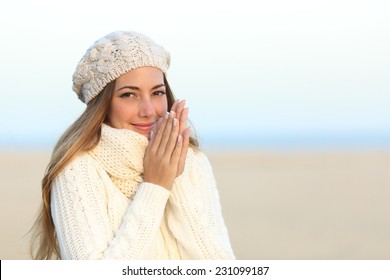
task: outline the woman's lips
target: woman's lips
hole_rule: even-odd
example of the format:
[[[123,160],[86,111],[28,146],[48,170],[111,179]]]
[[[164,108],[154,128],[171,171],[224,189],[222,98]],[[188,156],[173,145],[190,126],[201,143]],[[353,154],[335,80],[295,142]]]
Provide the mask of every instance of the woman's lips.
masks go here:
[[[148,132],[151,130],[154,124],[155,123],[147,123],[143,124],[132,124],[132,126],[141,131]]]

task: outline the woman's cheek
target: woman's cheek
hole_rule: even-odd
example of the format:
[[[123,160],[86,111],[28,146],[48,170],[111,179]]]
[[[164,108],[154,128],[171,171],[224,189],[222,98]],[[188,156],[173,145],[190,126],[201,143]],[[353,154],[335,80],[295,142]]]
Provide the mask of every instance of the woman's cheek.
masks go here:
[[[158,116],[161,117],[165,116],[166,111],[167,113],[168,108],[168,104],[167,100],[166,95],[163,96],[154,101],[154,104],[155,110]]]

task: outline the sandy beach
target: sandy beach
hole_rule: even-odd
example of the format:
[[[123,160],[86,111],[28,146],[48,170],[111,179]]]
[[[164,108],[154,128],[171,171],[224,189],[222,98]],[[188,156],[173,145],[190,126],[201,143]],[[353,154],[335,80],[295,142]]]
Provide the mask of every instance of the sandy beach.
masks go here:
[[[314,151],[310,152],[230,151],[206,151],[213,166],[220,194],[225,220],[228,227],[234,251],[238,259],[390,259],[390,167],[390,151]],[[39,207],[40,191],[40,181],[50,156],[49,151],[0,151],[0,220],[2,227],[0,234],[0,259],[29,259],[28,247],[29,237],[26,233],[31,226]]]

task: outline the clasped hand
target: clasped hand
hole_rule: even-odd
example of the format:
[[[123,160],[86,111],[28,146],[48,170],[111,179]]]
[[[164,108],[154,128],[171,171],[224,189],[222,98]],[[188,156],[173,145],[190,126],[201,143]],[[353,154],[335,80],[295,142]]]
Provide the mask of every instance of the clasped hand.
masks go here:
[[[185,104],[185,99],[179,102],[177,100],[172,106],[170,114],[167,112],[165,117],[158,120],[154,128],[152,129],[149,143],[145,153],[144,162],[144,181],[158,185],[170,190],[176,177],[181,175],[184,170],[190,135],[190,127],[186,127],[189,108],[184,108]]]

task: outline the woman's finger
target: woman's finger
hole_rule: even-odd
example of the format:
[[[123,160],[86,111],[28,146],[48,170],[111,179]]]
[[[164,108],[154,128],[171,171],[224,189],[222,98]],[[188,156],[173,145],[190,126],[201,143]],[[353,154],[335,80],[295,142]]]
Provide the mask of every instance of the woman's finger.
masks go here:
[[[172,122],[172,126],[170,134],[169,139],[165,148],[164,156],[171,158],[176,145],[178,134],[179,136],[179,124],[177,119],[173,119]],[[168,134],[168,131],[167,132]]]
[[[178,171],[177,176],[180,176],[183,172],[185,167],[185,163],[187,155],[188,148],[190,136],[190,133],[191,127],[189,127],[184,130],[182,138],[182,142],[183,142],[181,146],[180,156],[178,160]]]
[[[153,136],[149,145],[150,145],[153,152],[156,152],[159,146],[165,130],[169,117],[169,115],[168,111],[164,117],[164,118],[159,119],[158,124],[157,122],[156,132],[153,133]]]
[[[177,107],[180,101],[179,100],[178,98],[177,100],[175,100],[174,104],[171,106],[170,111],[174,111],[177,112]]]
[[[171,135],[172,128],[174,123],[175,116],[175,112],[171,111],[169,114],[168,118],[166,120],[166,124],[163,130],[161,126],[161,128],[159,131],[159,132],[161,136],[159,139],[160,140],[159,143],[158,150],[160,154],[164,154],[165,152],[166,147]]]
[[[183,143],[183,139],[182,135],[178,135],[174,151],[173,151],[171,159],[171,164],[174,165],[178,165],[178,164],[180,160],[182,149]]]
[[[178,117],[180,125],[179,134],[181,134],[183,137],[183,133],[187,126],[187,121],[189,110],[189,108],[184,108],[181,114],[180,118]]]
[[[176,117],[179,121],[180,120],[182,112],[184,108],[186,102],[187,101],[184,100],[180,101],[177,105],[175,112],[176,112]]]
[[[159,118],[155,123],[152,128],[151,133],[150,131],[149,142],[153,142],[154,138],[155,138],[156,134],[160,127],[164,118]]]

